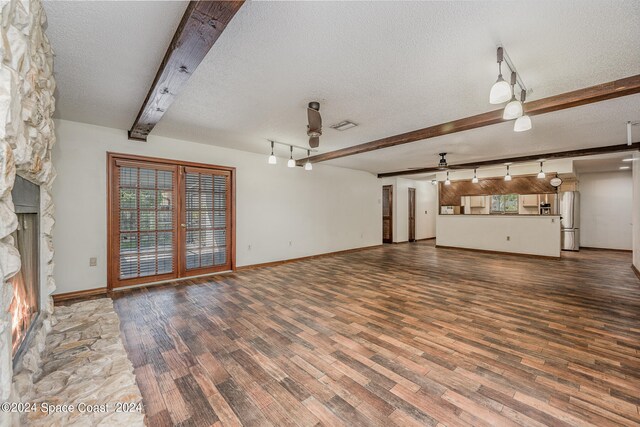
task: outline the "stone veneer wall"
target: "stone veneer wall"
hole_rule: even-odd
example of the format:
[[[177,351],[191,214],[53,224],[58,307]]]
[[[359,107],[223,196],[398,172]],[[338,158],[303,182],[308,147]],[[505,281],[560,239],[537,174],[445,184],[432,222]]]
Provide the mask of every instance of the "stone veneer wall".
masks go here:
[[[11,194],[16,173],[41,186],[41,233],[40,266],[42,323],[39,329],[33,331],[34,337],[32,344],[23,356],[21,369],[33,372],[38,371],[40,353],[44,346],[44,338],[51,327],[49,318],[53,308],[50,294],[54,291],[52,230],[54,224],[51,188],[56,173],[51,162],[51,149],[55,141],[53,119],[55,82],[53,76],[53,54],[43,28],[46,23],[46,17],[40,0],[0,0],[0,402],[20,398],[12,386],[11,321],[8,310],[13,294],[12,286],[7,281],[20,270],[20,259],[11,234],[18,226]],[[0,426],[10,422],[6,414],[0,412]]]

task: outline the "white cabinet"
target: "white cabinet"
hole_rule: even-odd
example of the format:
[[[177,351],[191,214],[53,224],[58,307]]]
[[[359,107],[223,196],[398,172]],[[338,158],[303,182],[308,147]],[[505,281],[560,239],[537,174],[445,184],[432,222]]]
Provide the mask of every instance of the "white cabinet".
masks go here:
[[[470,199],[470,207],[473,208],[484,208],[485,206],[485,196],[471,196]]]
[[[538,195],[536,194],[532,194],[534,195],[525,195],[521,196],[523,200],[521,204],[525,207],[535,207],[539,206]]]

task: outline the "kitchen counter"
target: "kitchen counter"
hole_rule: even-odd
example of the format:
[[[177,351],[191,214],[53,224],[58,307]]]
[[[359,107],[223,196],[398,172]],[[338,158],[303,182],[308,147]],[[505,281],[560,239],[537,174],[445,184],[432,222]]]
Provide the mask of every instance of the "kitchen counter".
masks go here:
[[[454,215],[437,215],[436,232],[436,245],[441,246],[534,255],[560,258],[561,243],[560,220],[560,215],[504,214],[456,214]]]

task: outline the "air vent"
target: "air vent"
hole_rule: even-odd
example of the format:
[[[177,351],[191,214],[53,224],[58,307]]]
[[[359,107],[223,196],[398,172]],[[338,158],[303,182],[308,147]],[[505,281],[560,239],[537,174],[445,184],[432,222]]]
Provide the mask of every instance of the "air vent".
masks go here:
[[[339,131],[344,131],[346,130],[357,126],[357,124],[347,120],[340,122],[331,126],[330,127]]]

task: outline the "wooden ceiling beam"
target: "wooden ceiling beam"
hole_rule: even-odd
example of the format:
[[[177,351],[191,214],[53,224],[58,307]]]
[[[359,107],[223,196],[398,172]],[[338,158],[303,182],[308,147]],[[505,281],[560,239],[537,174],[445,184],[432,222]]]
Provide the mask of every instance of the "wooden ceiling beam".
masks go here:
[[[504,109],[500,109],[436,125],[337,150],[312,156],[308,159],[313,163],[331,160],[427,139],[487,126],[503,122],[502,115]],[[640,74],[629,77],[529,102],[524,103],[524,110],[530,116],[538,115],[625,96],[640,93]],[[298,160],[298,165],[302,165],[308,160],[306,158]]]
[[[636,142],[630,145],[626,144],[582,149],[522,156],[464,163],[455,165],[449,165],[447,169],[440,169],[436,167],[431,167],[409,170],[405,170],[394,172],[380,173],[376,176],[380,178],[427,173],[440,172],[448,170],[466,170],[488,166],[493,166],[502,165],[508,163],[521,163],[545,160],[546,161],[551,160],[580,157],[598,155],[618,152],[633,151],[640,150],[640,142]]]
[[[190,1],[161,63],[150,89],[138,114],[129,132],[129,139],[146,141],[148,135],[165,113],[189,78],[225,29],[228,24],[245,1]]]

